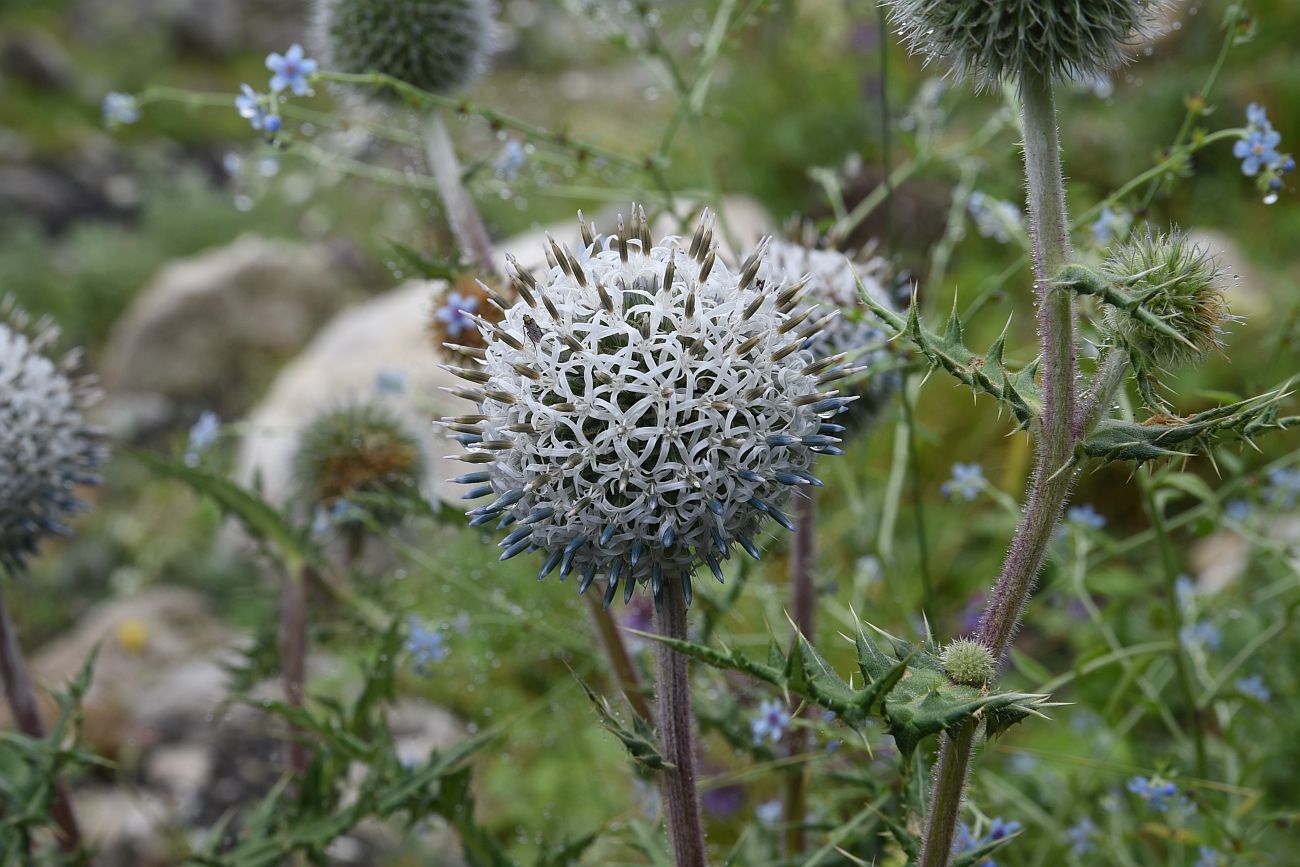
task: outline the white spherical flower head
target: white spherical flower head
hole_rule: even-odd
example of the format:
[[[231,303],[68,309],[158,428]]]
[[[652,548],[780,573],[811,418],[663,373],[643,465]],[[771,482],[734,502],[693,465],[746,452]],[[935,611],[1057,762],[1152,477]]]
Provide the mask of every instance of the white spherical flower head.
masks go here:
[[[66,517],[86,507],[75,495],[76,485],[99,483],[95,474],[105,455],[99,430],[84,423],[82,412],[98,395],[88,379],[75,375],[78,358],[75,352],[57,359],[49,355],[58,333],[46,322],[38,323],[28,336],[29,319],[9,302],[0,303],[0,567],[18,572],[46,535],[67,535]]]
[[[788,240],[772,239],[758,272],[758,279],[781,286],[804,282],[803,302],[796,308],[796,314],[815,306],[822,311],[839,310],[841,315],[829,322],[810,349],[817,357],[840,356],[860,375],[849,381],[844,388],[864,399],[855,404],[849,417],[839,421],[856,420],[865,412],[870,413],[895,389],[899,377],[891,372],[869,373],[887,363],[892,352],[887,345],[889,337],[872,314],[864,308],[859,293],[864,290],[877,303],[889,309],[897,309],[886,287],[889,268],[884,258],[858,255],[852,259],[842,252]]]
[[[630,227],[600,239],[583,225],[584,248],[579,256],[551,240],[548,272],[537,278],[512,263],[512,277],[520,296],[497,326],[476,317],[486,343],[477,369],[456,371],[475,386],[451,391],[479,403],[479,413],[446,420],[469,450],[461,459],[482,467],[455,481],[476,486],[466,498],[492,496],[492,503],[470,511],[473,525],[494,522],[507,533],[502,559],[537,548],[546,556],[539,578],[558,568],[562,577],[577,571],[582,592],[600,575],[607,578],[607,606],[621,585],[628,601],[637,583],[648,581],[657,600],[665,580],[680,579],[688,601],[693,569],[706,563],[718,578],[734,543],[758,557],[752,537],[767,517],[793,528],[780,506],[793,487],[819,483],[809,471],[816,455],[837,443],[825,421],[853,400],[827,387],[841,372],[807,349],[836,313],[798,310],[799,290],[756,280],[762,249],[734,273],[717,257],[707,214],[690,241],[669,237],[653,245],[643,211],[635,210]]]

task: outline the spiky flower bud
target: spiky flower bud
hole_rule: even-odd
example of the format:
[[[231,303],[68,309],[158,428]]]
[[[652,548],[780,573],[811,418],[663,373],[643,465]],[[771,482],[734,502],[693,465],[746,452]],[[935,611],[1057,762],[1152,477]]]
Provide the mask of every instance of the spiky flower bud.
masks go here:
[[[326,66],[347,73],[379,72],[433,93],[447,95],[469,86],[487,70],[496,39],[492,0],[321,0],[317,8],[315,45]],[[400,97],[392,88],[366,89],[366,95],[394,102]]]
[[[1191,363],[1202,359],[1210,350],[1220,346],[1224,326],[1232,320],[1224,295],[1224,274],[1208,248],[1194,243],[1184,234],[1176,230],[1167,235],[1136,231],[1126,243],[1117,246],[1102,267],[1104,277],[1125,295],[1134,308],[1128,311],[1111,308],[1107,313],[1113,335],[1137,355],[1159,367]],[[1132,315],[1140,308],[1142,315]]]
[[[458,371],[471,387],[451,390],[478,403],[478,413],[444,421],[463,437],[473,471],[455,481],[475,486],[466,497],[492,497],[491,502],[471,511],[472,523],[508,528],[502,560],[537,548],[546,557],[539,578],[559,567],[561,578],[576,570],[583,592],[599,575],[607,577],[606,605],[622,586],[626,601],[647,580],[657,599],[665,580],[680,579],[688,600],[693,569],[705,563],[718,578],[734,544],[758,557],[753,536],[767,517],[793,528],[780,506],[792,487],[818,483],[809,471],[817,453],[833,450],[838,440],[826,420],[853,401],[817,381],[818,360],[809,349],[819,336],[820,313],[783,310],[779,299],[785,287],[756,280],[762,256],[753,256],[736,272],[716,256],[711,218],[705,217],[690,240],[668,237],[654,245],[642,210],[612,236],[597,236],[584,225],[584,247],[578,254],[552,240],[548,245],[549,269],[537,278],[512,266],[520,297],[499,325],[477,320],[487,344],[482,367]]]
[[[79,353],[73,352],[56,358],[52,354],[59,332],[46,320],[34,323],[10,301],[0,301],[0,566],[11,571],[19,571],[45,535],[67,535],[66,517],[87,507],[76,497],[76,486],[100,483],[96,472],[107,455],[100,430],[84,422],[83,413],[99,396],[90,378],[78,375]]]
[[[899,383],[897,373],[877,371],[890,360],[889,337],[860,301],[859,286],[881,305],[894,310],[895,305],[884,285],[889,268],[884,258],[859,255],[852,260],[842,252],[817,248],[811,238],[807,244],[773,238],[768,245],[757,275],[763,282],[787,287],[780,300],[783,308],[798,316],[816,308],[813,318],[839,312],[825,324],[810,350],[817,357],[838,357],[837,363],[817,375],[822,384],[841,380],[843,389],[861,398],[839,423],[867,421]]]
[[[362,403],[329,410],[308,424],[300,434],[293,461],[295,480],[302,503],[317,513],[332,513],[336,524],[347,526],[359,523],[353,509],[363,511],[380,524],[388,526],[398,523],[406,514],[404,506],[416,493],[425,469],[425,457],[418,442],[389,410],[377,404]]]
[[[1055,79],[1088,80],[1126,61],[1126,49],[1151,30],[1166,0],[891,0],[893,22],[914,51],[948,63],[957,77],[971,78],[981,87],[1031,75]]]
[[[994,672],[994,662],[990,651],[979,642],[968,639],[956,639],[947,645],[942,651],[942,662],[946,673],[954,683],[972,686],[983,686],[989,682]]]

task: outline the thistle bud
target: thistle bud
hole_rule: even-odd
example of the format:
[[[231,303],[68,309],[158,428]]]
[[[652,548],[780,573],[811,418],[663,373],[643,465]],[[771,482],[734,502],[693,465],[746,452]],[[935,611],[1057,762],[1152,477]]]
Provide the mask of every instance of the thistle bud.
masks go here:
[[[322,0],[318,6],[315,38],[316,50],[328,67],[347,73],[379,72],[435,94],[448,95],[469,86],[487,70],[496,39],[491,0]],[[398,101],[399,96],[392,88],[367,89],[366,94],[388,102]]]
[[[1187,364],[1201,360],[1210,350],[1220,347],[1224,326],[1233,319],[1223,298],[1224,274],[1206,247],[1193,243],[1186,235],[1176,230],[1165,236],[1147,232],[1135,232],[1131,239],[1115,248],[1103,266],[1103,276],[1144,312],[1139,316],[1112,307],[1107,314],[1112,334],[1132,352],[1159,367]]]
[[[978,687],[987,684],[994,674],[994,663],[990,651],[980,643],[969,639],[957,639],[948,644],[942,651],[942,662],[949,679],[958,684]]]
[[[419,480],[424,474],[425,457],[417,441],[387,409],[375,404],[356,404],[327,411],[308,424],[300,435],[293,463],[295,479],[302,502],[316,513],[334,514],[337,524],[360,526],[356,518],[339,512],[351,508],[363,510],[382,526],[398,524],[407,512],[403,505],[418,492]]]
[[[606,605],[622,590],[627,601],[638,584],[648,584],[657,599],[665,581],[680,580],[689,599],[691,573],[702,564],[719,577],[734,545],[756,553],[753,537],[768,518],[787,528],[794,526],[781,508],[794,485],[817,482],[809,471],[817,454],[835,451],[824,422],[854,400],[820,384],[807,369],[817,361],[777,299],[787,287],[734,272],[715,254],[711,221],[706,216],[693,238],[652,241],[643,210],[635,209],[630,223],[611,236],[595,236],[577,253],[552,240],[547,246],[553,264],[506,313],[500,325],[478,322],[486,349],[480,372],[467,377],[480,390],[478,419],[465,445],[482,470],[457,479],[492,499],[470,513],[475,524],[492,521],[511,530],[501,543],[503,559],[538,549],[545,558],[539,578],[558,568],[561,578],[576,572],[584,592],[598,576],[605,578]]]
[[[1053,79],[1088,80],[1125,62],[1126,49],[1150,31],[1166,0],[958,0],[891,0],[893,22],[913,51],[948,63],[957,77],[972,79],[981,87],[1031,75]]]
[[[68,534],[67,517],[87,507],[75,494],[77,485],[98,484],[97,470],[107,455],[100,430],[86,423],[82,413],[99,398],[91,378],[78,375],[79,354],[52,355],[59,334],[49,321],[33,322],[9,300],[0,302],[0,566],[13,572],[22,568],[43,537]]]

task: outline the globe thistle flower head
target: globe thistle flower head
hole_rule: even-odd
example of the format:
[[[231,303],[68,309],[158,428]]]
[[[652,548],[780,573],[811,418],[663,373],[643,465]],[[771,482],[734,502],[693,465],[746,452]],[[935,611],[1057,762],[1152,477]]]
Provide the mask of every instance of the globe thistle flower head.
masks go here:
[[[46,320],[34,322],[9,299],[0,301],[0,567],[12,572],[20,571],[46,535],[68,535],[67,518],[87,507],[76,495],[76,486],[99,484],[98,469],[106,457],[101,430],[85,422],[84,411],[99,398],[91,378],[78,375],[79,354],[75,352],[57,357],[53,354],[59,332]]]
[[[449,95],[470,86],[487,70],[497,37],[491,0],[320,0],[317,8],[315,44],[327,67],[346,73],[378,72],[439,95]],[[364,88],[366,97],[389,103],[401,101],[400,93],[391,88]]]
[[[860,292],[865,291],[882,306],[893,309],[895,305],[886,286],[889,268],[886,260],[860,252],[852,258],[836,250],[820,248],[816,238],[805,232],[801,241],[774,239],[769,243],[758,272],[758,279],[774,285],[801,286],[800,303],[794,308],[797,314],[817,308],[823,311],[839,310],[839,314],[824,327],[810,349],[816,357],[842,356],[857,375],[844,381],[843,390],[860,398],[838,422],[855,430],[865,425],[894,391],[898,383],[897,374],[880,368],[888,366],[893,354],[887,334],[861,303]]]
[[[425,457],[418,442],[388,409],[375,403],[361,403],[328,410],[306,426],[300,435],[294,457],[294,474],[300,497],[310,510],[341,515],[340,523],[350,529],[357,529],[361,522],[352,509],[362,510],[382,526],[398,524],[406,513],[405,504],[418,493],[419,481],[425,471]]]
[[[449,391],[478,404],[476,413],[444,420],[463,439],[473,471],[454,480],[472,486],[466,498],[490,497],[492,501],[471,511],[471,524],[511,528],[501,543],[504,559],[535,549],[545,557],[539,578],[558,568],[562,578],[576,571],[582,592],[599,576],[606,579],[606,605],[621,587],[627,602],[638,583],[647,583],[658,600],[665,580],[679,580],[689,601],[693,569],[704,564],[718,577],[735,544],[758,557],[753,538],[767,518],[792,529],[781,505],[792,488],[820,483],[809,471],[817,454],[837,451],[830,418],[854,400],[828,387],[842,372],[809,351],[836,312],[798,311],[798,291],[757,280],[765,246],[734,271],[716,255],[711,218],[706,215],[690,240],[669,237],[653,243],[644,213],[635,208],[631,222],[605,237],[583,224],[583,250],[578,254],[551,239],[547,246],[552,264],[537,277],[512,264],[510,272],[520,297],[497,324],[475,317],[487,345],[479,366],[456,370],[470,385]]]
[[[1128,241],[1115,247],[1103,267],[1104,276],[1168,327],[1164,328],[1114,309],[1108,313],[1112,334],[1135,354],[1149,360],[1158,367],[1186,364],[1201,360],[1210,350],[1220,347],[1224,327],[1233,320],[1224,296],[1225,275],[1208,249],[1194,243],[1184,234],[1176,230],[1167,235],[1136,231]]]
[[[980,88],[1031,75],[1057,80],[1087,81],[1126,62],[1126,48],[1151,31],[1167,0],[958,0],[890,0],[893,21],[913,51],[948,63],[957,77],[972,79]]]

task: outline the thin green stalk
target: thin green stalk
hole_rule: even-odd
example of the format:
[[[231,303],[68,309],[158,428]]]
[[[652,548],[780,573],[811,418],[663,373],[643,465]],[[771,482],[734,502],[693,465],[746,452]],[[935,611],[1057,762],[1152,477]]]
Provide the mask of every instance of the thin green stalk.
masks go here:
[[[1068,223],[1052,80],[1033,73],[1025,75],[1020,82],[1028,208],[1033,228],[1034,270],[1044,403],[1036,445],[1036,460],[1025,511],[982,619],[978,639],[1001,661],[1018,627],[1022,611],[1033,588],[1068,495],[1075,474],[1070,465],[1073,456],[1077,368],[1073,293],[1055,286],[1053,280],[1067,262],[1069,251]],[[937,766],[919,867],[945,867],[949,862],[975,734],[973,722],[944,737]]]
[[[1191,716],[1191,730],[1195,751],[1197,774],[1204,779],[1209,774],[1205,738],[1194,688],[1184,646],[1181,640],[1182,614],[1176,587],[1179,572],[1177,558],[1164,519],[1163,510],[1156,497],[1153,482],[1148,471],[1144,468],[1138,471],[1137,476],[1145,507],[1155,533],[1161,558],[1171,637],[1175,645],[1173,652],[1179,686]]]
[[[922,594],[922,610],[929,610],[933,597],[933,588],[930,567],[924,501],[921,491],[915,417],[913,403],[914,395],[904,386],[901,399],[904,423],[907,431],[907,468],[909,480],[913,495],[912,511],[916,535]]]

